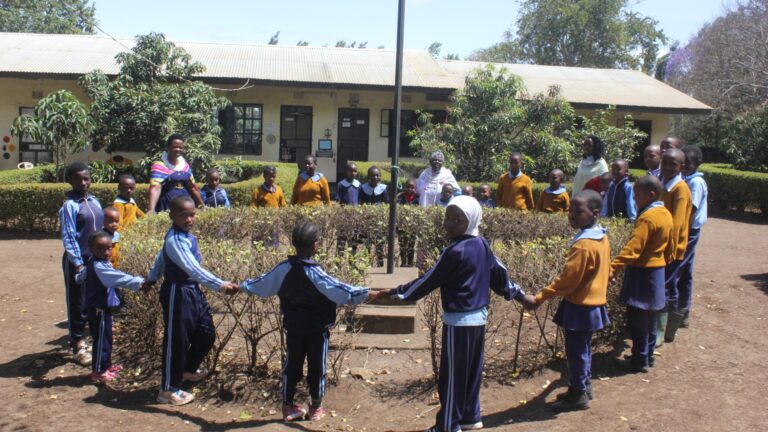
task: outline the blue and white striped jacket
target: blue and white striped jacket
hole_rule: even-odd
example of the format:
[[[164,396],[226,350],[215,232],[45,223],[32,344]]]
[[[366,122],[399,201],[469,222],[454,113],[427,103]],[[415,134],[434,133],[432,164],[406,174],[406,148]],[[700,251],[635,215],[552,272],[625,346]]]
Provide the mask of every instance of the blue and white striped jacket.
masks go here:
[[[214,275],[200,265],[202,258],[195,235],[173,226],[166,235],[163,247],[157,256],[154,264],[148,276],[148,281],[155,282],[163,275],[164,279],[163,284],[175,284],[181,286],[189,286],[198,283],[214,291],[218,291],[225,282]]]
[[[68,261],[75,266],[84,265],[86,260],[91,254],[88,244],[88,238],[90,234],[103,228],[103,211],[99,202],[94,196],[87,194],[83,195],[74,191],[70,191],[59,212],[61,227],[61,234],[64,248]]]

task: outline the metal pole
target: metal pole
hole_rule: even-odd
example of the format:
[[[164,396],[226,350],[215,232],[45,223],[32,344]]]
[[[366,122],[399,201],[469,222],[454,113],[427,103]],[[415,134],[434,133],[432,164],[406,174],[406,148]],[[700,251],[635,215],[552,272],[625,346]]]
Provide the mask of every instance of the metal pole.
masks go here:
[[[399,169],[399,159],[401,116],[402,82],[403,47],[404,27],[405,0],[399,0],[398,5],[397,38],[396,58],[395,81],[394,112],[394,146],[392,160],[391,181],[389,190],[390,206],[389,216],[388,237],[387,273],[391,275],[394,271],[394,260],[397,207],[396,199]]]

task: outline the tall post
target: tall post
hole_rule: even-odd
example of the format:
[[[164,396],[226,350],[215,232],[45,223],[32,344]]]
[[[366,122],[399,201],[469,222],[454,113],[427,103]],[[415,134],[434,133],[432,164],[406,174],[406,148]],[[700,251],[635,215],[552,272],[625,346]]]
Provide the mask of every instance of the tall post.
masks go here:
[[[391,182],[389,189],[390,204],[388,234],[387,273],[391,275],[394,271],[396,221],[397,215],[397,204],[396,200],[399,169],[399,159],[401,116],[402,86],[403,44],[404,32],[404,24],[405,0],[398,0],[397,38],[395,79],[394,114],[394,145],[392,159]]]

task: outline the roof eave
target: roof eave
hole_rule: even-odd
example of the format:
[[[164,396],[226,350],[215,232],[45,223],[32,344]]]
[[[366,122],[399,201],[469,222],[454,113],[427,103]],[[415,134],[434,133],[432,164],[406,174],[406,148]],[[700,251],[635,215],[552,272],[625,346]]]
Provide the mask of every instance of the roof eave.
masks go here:
[[[600,109],[604,110],[613,107],[616,111],[623,112],[654,113],[660,114],[683,115],[706,115],[711,114],[712,110],[710,107],[704,108],[694,108],[686,107],[682,108],[668,107],[655,107],[631,105],[616,105],[589,103],[570,102],[574,109],[585,109],[596,110]]]

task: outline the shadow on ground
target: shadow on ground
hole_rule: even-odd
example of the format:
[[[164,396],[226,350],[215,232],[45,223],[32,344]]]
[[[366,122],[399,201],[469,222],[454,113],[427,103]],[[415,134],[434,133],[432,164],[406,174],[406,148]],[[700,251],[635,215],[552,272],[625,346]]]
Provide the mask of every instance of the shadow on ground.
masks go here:
[[[748,274],[739,276],[744,280],[750,282],[765,294],[768,295],[768,273],[764,273],[760,274]]]

